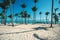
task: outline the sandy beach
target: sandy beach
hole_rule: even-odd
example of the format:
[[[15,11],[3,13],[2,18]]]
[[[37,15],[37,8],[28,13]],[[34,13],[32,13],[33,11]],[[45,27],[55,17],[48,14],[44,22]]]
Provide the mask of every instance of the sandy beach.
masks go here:
[[[53,28],[49,28],[50,26],[50,24],[32,24],[34,25],[30,24],[26,24],[28,25],[22,24],[19,25],[18,23],[17,25],[13,27],[11,26],[6,25],[5,27],[4,25],[2,26],[1,24],[0,29],[0,40],[59,40],[60,38],[60,29],[59,24],[55,24],[57,25],[53,24]]]
[[[0,40],[60,40],[60,0],[0,0]]]

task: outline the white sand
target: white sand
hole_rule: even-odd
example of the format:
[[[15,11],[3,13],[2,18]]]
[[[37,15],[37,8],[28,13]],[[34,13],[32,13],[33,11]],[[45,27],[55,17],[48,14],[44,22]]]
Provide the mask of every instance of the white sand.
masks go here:
[[[48,39],[49,40],[59,40],[60,38],[60,28],[58,24],[54,25],[56,24],[53,24],[54,28],[49,28],[48,27],[50,27],[50,24],[33,24],[35,25],[29,24],[28,25],[22,24],[17,24],[17,25],[13,27],[11,26],[9,26],[5,25],[7,26],[2,25],[4,26],[0,25],[0,40],[41,40],[37,38],[32,34],[37,34],[38,37],[46,40]],[[32,29],[34,28],[38,28],[36,27],[47,27],[47,28],[47,30],[42,29],[36,30]]]

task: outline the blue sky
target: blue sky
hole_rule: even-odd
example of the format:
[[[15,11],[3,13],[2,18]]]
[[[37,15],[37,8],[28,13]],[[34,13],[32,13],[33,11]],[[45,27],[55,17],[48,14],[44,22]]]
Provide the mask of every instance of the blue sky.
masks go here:
[[[51,14],[50,16],[51,12],[51,1],[53,0],[38,0],[37,4],[36,5],[37,9],[38,8],[36,12],[36,16],[37,20],[38,20],[40,16],[39,15],[40,10],[42,13],[42,19],[45,19],[46,15],[45,17],[45,12],[50,12],[49,16],[48,17],[49,21],[50,19]],[[23,10],[20,5],[23,3],[27,4],[26,5],[26,8],[25,9],[31,16],[31,18],[33,18],[32,15],[33,17],[33,12],[31,8],[35,5],[34,4],[33,0],[16,0],[14,4],[14,8],[12,8],[14,12],[13,13],[13,14],[18,13],[18,14]],[[60,5],[58,2],[60,0],[54,0],[54,8],[60,8]],[[7,15],[11,14],[10,13],[10,8],[8,8],[7,11]],[[2,10],[0,7],[0,12],[1,14]],[[58,14],[60,11],[60,9],[58,10],[57,11]],[[1,3],[2,0],[0,0]]]

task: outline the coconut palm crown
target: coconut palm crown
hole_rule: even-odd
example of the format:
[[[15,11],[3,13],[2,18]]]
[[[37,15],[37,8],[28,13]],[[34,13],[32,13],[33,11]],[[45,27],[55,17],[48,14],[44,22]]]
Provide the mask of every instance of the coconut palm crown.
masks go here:
[[[34,0],[34,3],[37,3],[38,1],[39,0]]]
[[[22,5],[21,3],[21,7],[24,8],[27,6],[23,3]]]
[[[60,13],[57,14],[60,16]]]
[[[40,16],[42,13],[43,12],[39,12]]]
[[[32,11],[34,12],[38,9],[35,7],[36,6],[32,7]]]
[[[46,12],[45,15],[48,15],[49,13],[50,12]]]

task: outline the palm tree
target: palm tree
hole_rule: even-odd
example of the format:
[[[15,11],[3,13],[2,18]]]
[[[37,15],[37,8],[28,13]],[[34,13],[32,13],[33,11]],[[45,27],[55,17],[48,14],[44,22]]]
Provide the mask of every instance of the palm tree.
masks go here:
[[[22,24],[23,22],[23,16],[24,14],[21,10],[20,15],[22,19]]]
[[[39,0],[34,0],[35,5],[32,9],[32,10],[34,13],[33,19],[33,23],[36,23],[36,13],[37,7],[36,9],[36,4],[38,1]]]
[[[60,16],[60,13],[57,14]]]
[[[47,18],[49,14],[49,12],[47,12],[45,13],[46,17],[46,24],[47,22],[48,19]]]
[[[20,24],[20,21],[21,15],[18,15],[19,20],[18,20]]]
[[[21,17],[25,19],[25,24],[26,24],[27,12],[28,11],[25,11],[20,13]],[[23,21],[22,20],[22,22],[23,22]]]
[[[34,0],[35,5],[36,7],[36,3],[38,2],[38,0]]]
[[[0,14],[2,19],[1,22],[3,25],[5,21],[6,20],[3,20],[5,17],[3,12]]]
[[[59,17],[60,17],[60,13],[58,13]],[[58,19],[60,20],[60,18]]]
[[[36,22],[36,12],[37,8],[34,6],[32,9],[33,13],[34,11],[33,20],[34,25]]]
[[[55,14],[56,13],[52,13],[53,17]]]
[[[58,2],[60,5],[60,0]]]
[[[53,17],[52,13],[53,14],[54,2],[54,0],[52,0],[52,4],[51,13],[51,26],[50,27],[52,28]]]
[[[3,10],[4,15],[3,13],[4,17],[5,16],[3,20],[4,21],[4,25],[6,25],[6,10],[8,6],[8,5],[12,3],[12,4],[16,1],[14,0],[4,0],[3,3],[0,3],[0,6]],[[10,3],[10,1],[11,1],[11,2]]]
[[[23,2],[21,5],[22,9],[23,7],[23,12],[22,17],[23,19],[24,12],[24,8],[25,10],[26,6]]]
[[[15,0],[11,0],[12,5],[13,3],[12,8],[14,14],[14,6]]]
[[[56,11],[60,8],[55,8],[54,11],[55,9],[55,14],[56,16]],[[56,21],[55,19],[55,23],[56,25]]]
[[[57,23],[58,21],[58,17],[55,13],[54,18]]]
[[[28,19],[28,24],[29,22],[30,15],[29,13],[27,17]]]
[[[0,21],[2,25],[2,13],[0,13],[0,17],[1,21]]]
[[[15,0],[11,0],[7,1],[10,3],[10,11],[12,18],[11,17],[12,21],[11,19],[12,23],[12,26],[14,26],[13,21],[13,16],[12,11],[13,13],[12,4],[16,3],[15,2]]]
[[[4,17],[3,22],[4,20],[3,24],[6,25],[6,10],[8,6],[8,3],[7,5],[6,0],[4,0],[3,3],[0,3],[0,6],[3,10],[4,15],[3,13]]]
[[[26,25],[26,20],[28,13],[27,15],[27,11],[24,11],[24,13],[23,18],[25,19],[25,23]]]
[[[11,13],[8,17],[12,19],[12,15]]]
[[[41,16],[42,12],[39,12],[40,16],[40,23],[41,21]]]
[[[52,16],[53,20],[52,18],[54,24],[54,19],[55,13],[52,13],[53,17]]]
[[[2,14],[0,12],[0,18]]]
[[[16,23],[17,21],[18,13],[17,15],[17,13],[15,14],[16,18]]]
[[[56,11],[60,8],[55,8],[54,11],[55,9],[55,13],[56,15]]]
[[[11,13],[8,17],[12,20],[12,16],[13,17]],[[12,28],[14,25],[15,24],[12,24]],[[12,21],[11,20],[11,22],[12,22]]]
[[[23,4],[21,4],[21,6],[23,9],[24,12],[24,8],[26,8],[26,6],[23,2]]]

